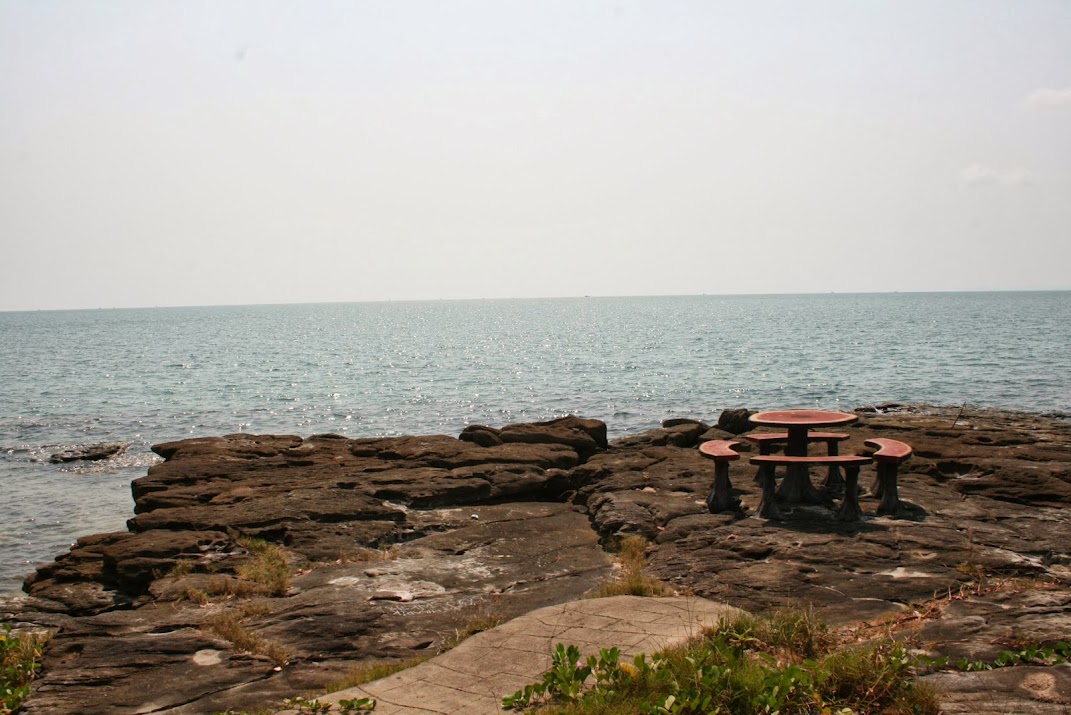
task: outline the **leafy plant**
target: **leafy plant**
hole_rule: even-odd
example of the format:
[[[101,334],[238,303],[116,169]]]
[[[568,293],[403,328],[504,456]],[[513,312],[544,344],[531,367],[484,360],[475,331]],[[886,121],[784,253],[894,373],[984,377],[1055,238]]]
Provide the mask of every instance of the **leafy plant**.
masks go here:
[[[10,625],[4,624],[0,633],[0,715],[7,715],[18,709],[29,694],[30,682],[35,678],[40,667],[40,659],[45,639],[31,635],[13,633]]]
[[[556,697],[567,702],[576,700],[584,682],[591,672],[589,667],[579,667],[580,651],[576,646],[571,645],[567,647],[559,642],[552,656],[552,667],[545,673],[541,682],[531,684],[510,696],[505,697],[502,702],[504,709],[521,709],[547,696]]]
[[[541,680],[502,700],[503,708],[518,710],[538,704],[548,705],[547,713],[594,715],[633,713],[644,715],[752,714],[761,713],[842,715],[871,712],[896,712],[930,715],[938,713],[938,702],[933,690],[914,683],[916,660],[900,642],[881,641],[864,646],[839,645],[824,626],[807,612],[781,612],[761,617],[743,616],[720,624],[716,629],[685,646],[664,650],[649,661],[641,653],[631,663],[621,663],[619,649],[604,649],[581,665],[579,649],[559,643],[553,655],[552,666]]]
[[[361,698],[359,699],[339,700],[340,709],[343,715],[352,715],[357,713],[361,713],[373,711],[376,706],[376,701],[371,698]]]
[[[326,703],[316,699],[307,699],[300,696],[286,701],[287,705],[294,708],[303,715],[327,715],[331,709],[331,703]],[[344,715],[353,715],[374,711],[377,702],[371,698],[339,700],[339,711]]]
[[[1025,645],[1017,651],[1003,651],[990,661],[962,658],[952,661],[946,656],[935,657],[921,656],[920,661],[922,665],[932,670],[936,670],[950,667],[960,671],[969,672],[984,671],[1025,664],[1047,666],[1063,664],[1071,662],[1071,642],[1064,641],[1051,646],[1032,644]]]
[[[303,715],[325,715],[330,712],[331,703],[325,703],[317,699],[307,699],[303,697],[296,697],[287,700],[286,704],[295,709]]]

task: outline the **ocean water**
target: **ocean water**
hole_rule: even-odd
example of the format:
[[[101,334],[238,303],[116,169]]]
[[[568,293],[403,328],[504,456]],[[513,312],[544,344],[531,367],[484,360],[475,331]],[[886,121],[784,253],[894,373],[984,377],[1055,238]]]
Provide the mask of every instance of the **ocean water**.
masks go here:
[[[457,433],[467,424],[541,420],[570,413],[606,420],[611,436],[655,427],[664,419],[680,415],[714,420],[725,407],[846,409],[879,401],[921,402],[1071,413],[1071,292],[597,298],[219,307],[0,313],[0,482],[5,510],[0,531],[0,593],[19,590],[22,577],[67,548],[78,535],[121,529],[133,510],[128,484],[156,460],[148,448],[155,442],[237,432],[310,434],[332,432],[352,436]],[[130,445],[121,457],[103,462],[53,465],[48,456],[65,448],[107,441]]]

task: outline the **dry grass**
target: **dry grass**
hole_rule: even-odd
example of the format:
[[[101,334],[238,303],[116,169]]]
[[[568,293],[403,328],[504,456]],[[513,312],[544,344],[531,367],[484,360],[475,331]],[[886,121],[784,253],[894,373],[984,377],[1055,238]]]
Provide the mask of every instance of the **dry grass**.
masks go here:
[[[289,655],[281,645],[269,639],[264,638],[248,629],[242,621],[242,615],[234,611],[224,611],[207,619],[205,624],[210,631],[231,643],[235,651],[267,656],[272,662],[278,665],[286,664]]]
[[[274,612],[271,602],[266,599],[259,599],[240,603],[236,607],[243,618],[253,618],[268,615]]]
[[[880,619],[872,623],[841,629],[847,637],[862,639],[868,637],[882,637],[891,638],[895,634],[910,630],[918,630],[928,622],[939,619],[943,616],[946,607],[953,602],[968,600],[973,597],[996,593],[1016,593],[1026,591],[1050,590],[1059,587],[1058,583],[1043,578],[1014,576],[1000,577],[986,576],[986,578],[962,584],[957,590],[950,589],[943,594],[936,593],[932,599],[912,604],[912,609]],[[968,565],[966,571],[975,571]],[[957,566],[962,574],[965,570]]]
[[[288,564],[285,551],[279,546],[255,538],[239,537],[236,541],[250,552],[251,559],[236,568],[236,577],[220,574],[212,577],[200,587],[187,587],[183,592],[183,598],[203,605],[220,598],[244,598],[256,596],[284,596],[290,588],[292,572]],[[171,575],[186,575],[191,567],[182,565],[189,562],[179,562],[172,570]]]
[[[399,661],[381,661],[357,666],[348,671],[342,678],[329,684],[325,691],[330,693],[354,687],[377,680],[418,665],[431,657],[430,654]]]
[[[398,558],[398,554],[395,547],[391,546],[386,548],[368,548],[362,547],[344,553],[340,553],[339,559],[339,563],[355,562],[371,562],[392,561]]]
[[[239,579],[259,585],[270,595],[280,596],[285,595],[290,586],[291,572],[286,560],[285,552],[281,547],[256,538],[242,537],[236,540],[251,552],[253,558],[236,569]]]
[[[201,589],[189,587],[183,590],[181,597],[196,604],[205,605],[211,602],[211,597],[207,592]]]
[[[663,582],[645,573],[644,570],[647,564],[645,553],[648,543],[644,538],[632,535],[624,537],[620,542],[618,555],[619,571],[616,577],[596,590],[591,597],[600,598],[622,595],[631,595],[649,597],[671,596],[675,594],[674,590]]]
[[[254,596],[260,596],[275,595],[269,586],[251,581],[242,580],[226,576],[218,576],[212,578],[206,583],[204,588],[188,587],[183,592],[183,597],[190,601],[204,605],[220,598],[244,598]]]
[[[456,629],[452,635],[445,638],[440,646],[439,652],[445,652],[455,647],[471,636],[498,626],[506,620],[499,612],[486,608],[481,608],[470,617],[462,628]]]
[[[190,574],[193,570],[194,564],[192,560],[188,559],[183,559],[176,562],[172,568],[168,571],[167,576],[178,578]]]

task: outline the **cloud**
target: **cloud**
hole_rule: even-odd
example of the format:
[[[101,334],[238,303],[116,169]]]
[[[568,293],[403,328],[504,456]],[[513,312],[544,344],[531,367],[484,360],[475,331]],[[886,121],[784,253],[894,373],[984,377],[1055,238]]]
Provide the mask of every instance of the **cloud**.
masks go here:
[[[1059,89],[1042,88],[1034,91],[1027,96],[1025,104],[1028,108],[1042,111],[1046,110],[1063,109],[1071,108],[1071,88]]]
[[[996,184],[1012,186],[1026,186],[1032,184],[1032,175],[1027,169],[1020,167],[1004,170],[976,163],[963,169],[960,173],[960,178],[963,183],[970,185],[991,185]]]

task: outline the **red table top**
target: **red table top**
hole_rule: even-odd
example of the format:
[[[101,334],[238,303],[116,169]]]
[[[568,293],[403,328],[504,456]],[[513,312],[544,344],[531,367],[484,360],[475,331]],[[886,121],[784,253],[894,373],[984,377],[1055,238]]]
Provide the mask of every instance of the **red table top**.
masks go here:
[[[838,425],[850,423],[858,420],[858,416],[854,414],[830,411],[799,409],[792,410],[784,410],[761,412],[751,416],[750,421],[756,424],[763,425],[787,427],[817,427]]]

